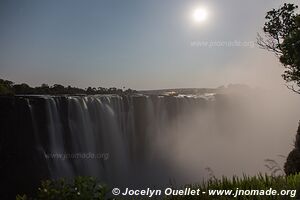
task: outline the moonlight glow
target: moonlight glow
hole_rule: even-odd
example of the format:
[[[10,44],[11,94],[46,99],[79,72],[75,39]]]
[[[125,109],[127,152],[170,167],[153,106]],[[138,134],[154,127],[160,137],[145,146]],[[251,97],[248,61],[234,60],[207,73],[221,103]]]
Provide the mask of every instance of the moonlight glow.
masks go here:
[[[194,21],[198,23],[203,22],[207,20],[207,16],[208,14],[207,9],[206,9],[202,7],[195,9],[193,13],[193,17]]]

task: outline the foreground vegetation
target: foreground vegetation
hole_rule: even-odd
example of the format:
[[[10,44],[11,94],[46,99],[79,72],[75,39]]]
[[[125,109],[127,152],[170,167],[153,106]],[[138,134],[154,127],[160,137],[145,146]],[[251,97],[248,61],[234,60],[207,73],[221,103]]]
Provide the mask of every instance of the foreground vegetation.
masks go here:
[[[282,190],[295,190],[300,191],[300,174],[287,176],[269,176],[260,174],[256,176],[248,176],[244,175],[244,176],[240,178],[236,177],[231,178],[223,177],[219,179],[214,178],[209,180],[208,182],[197,185],[191,185],[190,187],[194,188],[198,188],[202,191],[206,191],[206,194],[201,196],[190,196],[172,197],[168,199],[177,199],[175,200],[184,199],[194,199],[211,200],[216,199],[220,200],[235,199],[245,200],[249,199],[254,200],[261,200],[268,199],[272,200],[293,199],[300,199],[297,193],[290,195],[282,195],[274,196],[266,195],[260,196],[256,195],[250,196],[252,195],[240,195],[235,197],[235,195],[225,195],[218,196],[216,195],[209,196],[208,190],[232,190],[234,194],[237,189],[242,190],[253,190],[266,191],[271,189],[279,192]]]
[[[26,195],[18,195],[15,200],[100,200],[104,199],[108,192],[107,188],[103,185],[97,182],[95,178],[89,177],[76,177],[75,179],[70,181],[64,179],[54,180],[49,180],[43,181],[37,191],[36,197],[29,197]]]
[[[249,177],[251,176],[244,176],[240,178],[237,177],[229,178],[224,177],[220,179],[213,177],[207,181],[197,185],[188,185],[182,188],[200,189],[200,191],[206,191],[206,194],[201,194],[198,196],[181,196],[155,197],[155,199],[174,199],[178,200],[183,199],[194,199],[211,200],[215,199],[222,200],[233,199],[250,200],[270,199],[274,200],[278,199],[299,199],[299,195],[294,192],[287,195],[272,196],[268,195],[261,196],[255,195],[252,196],[242,195],[235,197],[232,195],[208,195],[208,190],[232,190],[234,193],[238,187],[239,190],[262,190],[266,191],[271,189],[279,192],[282,190],[295,190],[300,191],[300,174],[285,176],[271,176],[258,174],[260,175]],[[104,185],[99,183],[96,179],[89,177],[78,177],[71,181],[68,181],[63,179],[51,181],[49,180],[42,182],[41,186],[37,190],[35,197],[29,197],[25,195],[18,195],[15,200],[91,200],[114,199],[123,199],[119,197],[111,195],[111,190]],[[132,195],[130,199],[143,199],[143,197],[134,197]]]

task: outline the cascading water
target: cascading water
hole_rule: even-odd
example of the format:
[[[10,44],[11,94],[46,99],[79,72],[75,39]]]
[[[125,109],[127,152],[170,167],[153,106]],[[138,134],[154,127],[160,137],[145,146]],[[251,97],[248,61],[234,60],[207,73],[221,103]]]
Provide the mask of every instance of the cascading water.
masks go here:
[[[45,105],[45,122],[40,121],[36,118],[39,114],[34,111],[38,110],[33,103],[30,104],[33,120],[33,124],[40,123],[45,123],[47,126],[35,130],[37,138],[44,134],[44,142],[39,144],[41,149],[45,155],[51,178],[70,177],[77,175],[86,175],[95,176],[106,182],[116,184],[136,184],[153,183],[153,175],[160,175],[156,184],[162,181],[166,184],[173,175],[167,173],[162,169],[169,168],[167,158],[162,149],[162,145],[167,146],[170,152],[175,149],[173,140],[167,141],[167,137],[177,138],[178,134],[177,128],[184,119],[184,115],[189,115],[199,108],[204,110],[207,100],[203,98],[171,97],[155,96],[133,96],[101,95],[99,96],[73,96],[63,97],[41,96]],[[107,157],[92,158],[100,155],[104,155]],[[173,136],[167,136],[171,131]],[[85,158],[81,157],[87,155],[91,157]]]

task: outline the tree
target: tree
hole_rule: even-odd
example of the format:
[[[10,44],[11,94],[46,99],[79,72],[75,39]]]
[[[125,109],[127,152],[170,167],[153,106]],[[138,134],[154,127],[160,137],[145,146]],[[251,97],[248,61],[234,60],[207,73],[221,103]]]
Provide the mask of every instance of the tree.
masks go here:
[[[282,7],[278,9],[274,9],[268,12],[265,18],[267,20],[264,25],[263,30],[265,34],[264,37],[258,34],[257,42],[260,47],[269,51],[273,52],[279,59],[285,69],[284,73],[282,75],[283,79],[288,83],[292,83],[292,85],[287,85],[288,88],[297,93],[300,94],[300,15],[295,13],[295,10],[299,7],[293,4],[289,4],[285,3]]]
[[[9,89],[11,88],[9,88],[4,84],[0,83],[0,95],[11,95],[14,93]]]
[[[14,93],[12,88],[13,86],[13,82],[6,80],[0,79],[0,95],[13,95]]]
[[[36,94],[49,94],[50,92],[50,87],[46,84],[45,83],[43,84],[39,87],[35,87],[33,92]]]
[[[295,82],[298,88],[299,89],[295,89],[293,85],[289,86],[288,87],[295,92],[299,94],[300,94],[300,89],[299,91],[300,85],[300,15],[298,15],[295,19],[296,25],[296,29],[290,33],[291,34],[287,37],[286,37],[281,46],[282,51],[283,53],[281,57],[280,58],[280,62],[284,65],[286,69],[283,75],[282,75],[284,79],[288,82]]]
[[[90,87],[88,87],[86,90],[86,94],[91,95],[97,94],[96,93],[96,88],[92,87],[94,88]]]
[[[62,85],[58,84],[54,84],[51,89],[54,94],[64,94],[65,92],[65,87]]]
[[[54,84],[53,86],[49,86],[49,85],[44,83],[40,86],[34,87],[32,87],[25,83],[19,84],[14,84],[14,82],[8,80],[0,79],[0,95],[19,95],[40,94],[60,95],[69,94],[78,94],[82,95],[83,94],[93,95],[100,94],[110,94],[129,95],[138,92],[134,90],[128,89],[124,91],[122,89],[118,89],[114,87],[113,88],[95,87],[89,87],[85,89],[70,86],[70,85],[66,87],[62,85],[58,84]]]
[[[20,84],[13,85],[14,90],[16,94],[32,94],[34,90],[34,89],[29,86],[28,84],[24,83]]]
[[[258,45],[262,48],[272,52],[279,58],[279,60],[285,69],[282,75],[283,79],[288,83],[294,83],[291,85],[287,85],[288,88],[297,93],[300,94],[300,15],[295,13],[295,10],[299,7],[293,4],[284,4],[281,8],[272,10],[268,12],[265,18],[267,20],[263,28],[265,34],[265,38],[258,34]],[[287,175],[296,173],[300,173],[300,122],[296,136],[295,147],[289,154],[287,158],[284,166],[284,170]]]

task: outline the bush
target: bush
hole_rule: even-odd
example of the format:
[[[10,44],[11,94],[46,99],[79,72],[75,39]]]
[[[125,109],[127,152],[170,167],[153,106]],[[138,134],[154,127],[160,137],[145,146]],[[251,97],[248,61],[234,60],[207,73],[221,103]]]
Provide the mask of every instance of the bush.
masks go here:
[[[89,177],[76,177],[73,181],[69,181],[65,179],[53,180],[47,180],[42,182],[41,186],[38,190],[35,198],[28,197],[25,195],[18,195],[15,200],[101,200],[105,199],[105,197],[107,190],[105,186],[98,183],[95,178]]]

